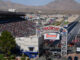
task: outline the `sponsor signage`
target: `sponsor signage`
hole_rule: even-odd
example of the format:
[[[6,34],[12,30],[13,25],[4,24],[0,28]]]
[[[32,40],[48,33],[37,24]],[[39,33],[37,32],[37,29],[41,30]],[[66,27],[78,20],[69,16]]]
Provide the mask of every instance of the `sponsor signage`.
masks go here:
[[[62,32],[64,34],[62,34],[61,47],[61,54],[62,56],[66,56],[67,54],[67,30],[64,29]]]
[[[60,34],[56,33],[47,33],[45,34],[44,35],[44,39],[50,39],[55,40],[59,40],[60,36]]]
[[[61,37],[61,54],[62,56],[66,56],[67,54],[67,30],[64,28],[59,26],[55,26],[49,25],[51,26],[47,26],[41,27],[39,31],[40,31],[39,37],[41,37],[41,35],[44,35],[44,40],[50,40],[55,41],[56,40],[60,40],[60,35]]]
[[[40,32],[41,30],[41,34],[48,33],[60,32],[61,27],[57,26],[53,26],[51,25],[49,26],[41,27]]]
[[[47,27],[43,27],[43,30],[55,30],[59,31],[61,29],[59,27],[49,26]]]
[[[77,52],[80,52],[80,47],[77,47]]]

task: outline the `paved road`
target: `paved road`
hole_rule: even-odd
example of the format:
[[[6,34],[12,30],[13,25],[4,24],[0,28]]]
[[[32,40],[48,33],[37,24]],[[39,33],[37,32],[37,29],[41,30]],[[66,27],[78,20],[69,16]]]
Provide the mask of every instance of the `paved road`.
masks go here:
[[[60,58],[55,57],[57,58],[51,57],[51,60],[67,60],[67,58],[62,58],[64,57]],[[48,60],[43,56],[41,57],[40,57],[37,59],[35,60]]]

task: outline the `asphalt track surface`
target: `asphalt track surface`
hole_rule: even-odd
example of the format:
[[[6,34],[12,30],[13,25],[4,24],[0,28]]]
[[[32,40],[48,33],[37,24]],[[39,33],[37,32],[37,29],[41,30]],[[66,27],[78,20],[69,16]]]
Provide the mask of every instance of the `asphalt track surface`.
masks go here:
[[[72,29],[68,35],[68,42],[70,39],[74,39],[72,38],[78,34],[80,34],[80,23],[79,21],[73,29]]]
[[[79,22],[80,20],[77,20],[77,23],[75,24],[76,21],[73,24],[68,27],[69,28],[72,30],[68,33],[68,41],[70,41],[72,37],[73,38],[73,36],[76,36],[77,34],[80,34],[80,22]],[[38,60],[46,60],[44,56],[40,57]],[[51,60],[59,60],[59,59],[56,59],[55,58]],[[64,59],[61,59],[61,60],[64,60]],[[74,25],[74,27],[72,27]],[[74,24],[75,24],[75,25]],[[65,60],[66,60],[66,59]]]

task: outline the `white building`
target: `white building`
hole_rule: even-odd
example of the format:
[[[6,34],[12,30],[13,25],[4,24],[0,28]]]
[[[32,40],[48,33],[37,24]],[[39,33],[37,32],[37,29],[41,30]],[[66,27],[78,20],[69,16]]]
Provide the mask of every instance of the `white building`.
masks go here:
[[[7,10],[10,12],[16,12],[16,9],[13,9],[11,8]]]
[[[31,51],[32,52],[38,52],[38,40],[37,36],[31,36],[29,37],[17,37],[16,39],[16,43],[19,44],[17,45],[21,47],[19,48],[25,52]],[[32,47],[32,50],[30,50],[30,47]]]

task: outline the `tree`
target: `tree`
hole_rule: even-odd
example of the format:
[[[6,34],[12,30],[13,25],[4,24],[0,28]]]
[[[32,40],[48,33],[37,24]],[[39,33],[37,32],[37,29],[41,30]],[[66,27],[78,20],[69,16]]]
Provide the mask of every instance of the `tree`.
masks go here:
[[[15,48],[16,46],[15,38],[11,35],[11,33],[7,31],[3,31],[1,34],[0,39],[0,51],[7,55],[10,55],[11,54],[11,50]]]

